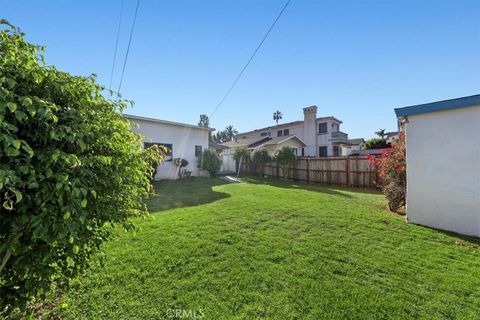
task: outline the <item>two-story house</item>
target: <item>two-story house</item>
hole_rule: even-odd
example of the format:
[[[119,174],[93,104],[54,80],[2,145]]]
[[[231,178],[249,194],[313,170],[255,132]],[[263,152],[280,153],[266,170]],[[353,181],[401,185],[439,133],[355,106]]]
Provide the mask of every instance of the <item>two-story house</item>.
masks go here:
[[[296,121],[263,128],[237,134],[231,144],[248,146],[251,150],[261,145],[271,144],[276,141],[282,142],[284,145],[288,139],[296,151],[298,156],[318,156],[322,157],[333,156],[342,156],[349,155],[350,151],[362,149],[363,139],[349,139],[347,133],[340,131],[342,121],[332,116],[322,117],[317,117],[317,106],[312,106],[303,108],[304,116],[303,120]]]

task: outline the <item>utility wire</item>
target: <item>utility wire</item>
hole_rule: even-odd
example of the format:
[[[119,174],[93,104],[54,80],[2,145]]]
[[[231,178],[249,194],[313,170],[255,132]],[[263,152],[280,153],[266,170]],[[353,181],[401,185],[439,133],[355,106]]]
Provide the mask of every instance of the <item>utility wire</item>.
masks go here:
[[[121,75],[120,80],[119,86],[117,91],[120,95],[121,85],[122,87],[123,78],[127,62],[131,44],[133,36],[133,33],[136,21],[140,0],[137,0],[136,9],[135,8],[134,18],[131,29],[130,34],[129,40],[125,57]]]
[[[292,0],[288,0],[270,27],[257,47],[241,71],[238,75],[235,80],[225,94],[217,105],[214,110],[211,114],[209,118],[213,118],[212,117],[220,107],[226,99],[238,82],[249,65],[265,41],[276,24],[291,1]]]
[[[114,72],[116,61],[117,52],[119,37],[121,26],[122,19],[123,15],[124,5],[124,0],[122,0],[121,7],[120,16],[117,31],[115,46],[114,54],[113,58],[113,62],[111,72],[109,86],[109,90],[111,90]]]

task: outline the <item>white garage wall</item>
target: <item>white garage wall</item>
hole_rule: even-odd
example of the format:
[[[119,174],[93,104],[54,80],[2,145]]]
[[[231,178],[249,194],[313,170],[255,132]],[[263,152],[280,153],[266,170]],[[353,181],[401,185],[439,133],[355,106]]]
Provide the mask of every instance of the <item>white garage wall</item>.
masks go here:
[[[197,167],[197,159],[195,156],[195,145],[201,145],[203,151],[208,149],[209,130],[202,128],[179,124],[163,123],[141,119],[128,119],[139,126],[132,125],[132,131],[143,135],[148,138],[143,141],[148,142],[172,144],[173,153],[172,158],[185,158],[189,163],[186,169],[196,176],[203,176],[207,174],[200,171]],[[173,160],[159,165],[155,179],[177,179],[178,175],[178,167],[173,164]]]
[[[409,222],[415,223],[468,235],[480,236],[480,106],[467,107],[408,116],[408,122],[406,126],[407,152],[407,213]]]

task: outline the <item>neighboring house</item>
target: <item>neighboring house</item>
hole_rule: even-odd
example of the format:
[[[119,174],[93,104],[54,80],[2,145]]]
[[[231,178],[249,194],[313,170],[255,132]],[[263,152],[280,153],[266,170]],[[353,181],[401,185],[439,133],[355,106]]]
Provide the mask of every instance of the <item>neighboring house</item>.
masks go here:
[[[144,142],[144,149],[154,144],[165,146],[169,150],[165,162],[159,165],[155,179],[177,179],[179,168],[174,164],[173,159],[178,158],[186,159],[188,163],[186,170],[191,171],[193,176],[206,175],[197,168],[197,157],[205,150],[209,148],[209,132],[215,130],[209,128],[201,127],[194,125],[180,123],[131,115],[123,115],[131,122],[132,131],[145,136]]]
[[[252,139],[240,138],[223,144],[233,150],[236,147],[245,147],[252,151],[263,149],[267,151],[270,156],[273,156],[276,150],[282,148],[283,146],[287,146],[291,147],[296,155],[300,155],[301,150],[307,146],[300,138],[295,135],[287,135],[289,136],[269,137],[264,137],[260,139]]]
[[[341,155],[344,156],[352,155],[353,153],[363,149],[363,145],[365,141],[363,138],[359,138],[355,139],[348,139],[347,142],[341,145]]]
[[[396,114],[406,133],[407,201],[407,214],[409,222],[446,230],[467,235],[480,236],[480,95],[459,98],[395,109]]]
[[[393,142],[397,141],[399,138],[399,132],[397,131],[393,132],[389,132],[385,133],[385,138],[386,142],[391,144]]]
[[[348,155],[351,150],[360,149],[364,139],[348,139],[348,134],[340,131],[340,126],[343,122],[333,116],[323,117],[317,117],[317,106],[303,107],[304,116],[304,120],[296,121],[263,128],[247,132],[241,133],[235,136],[236,143],[251,148],[259,148],[254,143],[258,143],[269,150],[273,150],[280,145],[290,145],[295,149],[296,147],[298,156],[319,156],[323,157]],[[269,139],[273,141],[270,144],[266,143]],[[235,143],[230,145],[234,147]],[[287,140],[283,139],[290,138]]]

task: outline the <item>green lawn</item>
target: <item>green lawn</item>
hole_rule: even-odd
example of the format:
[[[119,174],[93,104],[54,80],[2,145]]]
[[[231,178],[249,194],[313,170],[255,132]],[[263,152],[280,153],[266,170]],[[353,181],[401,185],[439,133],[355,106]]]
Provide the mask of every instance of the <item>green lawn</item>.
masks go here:
[[[183,309],[205,319],[250,319],[259,318],[282,319],[474,319],[480,318],[480,261],[478,241],[404,223],[405,219],[386,212],[383,195],[365,190],[288,184],[272,180],[250,179],[248,183],[226,184],[223,180],[206,178],[179,182],[161,182],[156,185],[158,195],[148,201],[153,213],[153,219],[137,221],[141,229],[135,234],[123,232],[105,246],[107,257],[104,267],[94,268],[60,299],[56,312],[66,319],[153,319],[174,318],[175,313],[168,309]]]

